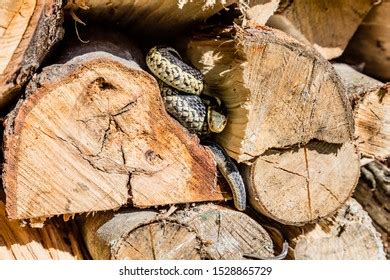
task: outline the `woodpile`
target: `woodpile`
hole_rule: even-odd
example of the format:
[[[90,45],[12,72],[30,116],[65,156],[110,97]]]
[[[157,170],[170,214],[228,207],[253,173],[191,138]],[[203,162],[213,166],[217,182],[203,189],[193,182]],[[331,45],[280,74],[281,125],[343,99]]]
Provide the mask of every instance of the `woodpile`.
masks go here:
[[[7,2],[0,9],[0,106],[3,123],[2,158],[2,185],[0,189],[0,259],[283,259],[384,259],[389,256],[389,192],[390,173],[387,160],[390,156],[390,90],[386,63],[378,59],[390,56],[385,38],[387,1],[295,1],[273,0],[246,1],[238,0],[212,1],[195,0],[139,1],[110,1],[110,5],[96,0],[29,0]],[[228,121],[222,133],[212,135],[212,140],[220,144],[237,165],[246,185],[247,209],[241,212],[234,209],[232,192],[218,168],[213,153],[197,135],[191,133],[167,113],[157,80],[146,67],[145,56],[151,47],[162,44],[174,47],[183,59],[204,74],[204,94],[218,98],[226,108]],[[373,40],[381,41],[381,52],[365,46]],[[327,61],[338,57],[336,64]]]

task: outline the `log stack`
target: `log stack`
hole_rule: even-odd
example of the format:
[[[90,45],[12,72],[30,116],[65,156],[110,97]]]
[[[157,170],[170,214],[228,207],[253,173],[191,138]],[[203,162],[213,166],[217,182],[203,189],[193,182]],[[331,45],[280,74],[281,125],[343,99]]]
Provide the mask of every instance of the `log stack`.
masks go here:
[[[314,51],[281,32],[268,28],[247,29],[234,28],[230,29],[213,30],[193,38],[187,43],[188,56],[194,65],[204,73],[210,93],[217,95],[227,106],[229,118],[227,128],[215,138],[222,144],[233,158],[242,163],[242,168],[246,179],[251,205],[264,214],[285,224],[303,224],[328,215],[341,206],[351,194],[359,176],[359,156],[353,142],[353,121],[350,103],[339,79],[330,64]]]
[[[252,1],[231,0],[227,1],[111,1],[109,5],[100,1],[15,1],[0,9],[0,45],[6,50],[0,58],[0,110],[4,119],[2,180],[4,192],[0,196],[0,241],[0,259],[225,259],[272,258],[281,252],[285,241],[289,242],[288,259],[385,259],[386,238],[381,240],[379,233],[388,234],[384,211],[388,211],[385,199],[380,203],[357,190],[355,197],[363,206],[351,198],[359,179],[361,166],[366,181],[378,182],[378,171],[374,165],[383,163],[389,155],[388,84],[363,75],[344,64],[333,65],[327,60],[341,55],[355,31],[373,7],[372,1],[345,2],[329,1]],[[242,213],[232,207],[232,194],[225,179],[219,174],[213,153],[166,112],[157,81],[145,67],[145,55],[150,46],[169,43],[179,51],[183,59],[204,73],[205,94],[218,97],[227,108],[228,122],[223,132],[213,136],[238,166],[246,186],[249,207]],[[326,26],[333,17],[338,27],[349,24],[336,38]],[[387,184],[382,183],[381,193],[386,197]],[[372,222],[365,210],[374,217]]]

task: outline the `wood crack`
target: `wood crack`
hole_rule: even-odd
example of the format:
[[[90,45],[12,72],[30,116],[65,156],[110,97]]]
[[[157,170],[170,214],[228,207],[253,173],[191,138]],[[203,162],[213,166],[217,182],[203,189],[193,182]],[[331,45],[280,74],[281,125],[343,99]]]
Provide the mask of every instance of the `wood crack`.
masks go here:
[[[304,155],[306,171],[307,171],[306,185],[308,202],[309,216],[310,219],[312,219],[312,205],[310,189],[310,179],[309,166],[307,154],[307,148],[305,144],[303,147],[304,151]]]

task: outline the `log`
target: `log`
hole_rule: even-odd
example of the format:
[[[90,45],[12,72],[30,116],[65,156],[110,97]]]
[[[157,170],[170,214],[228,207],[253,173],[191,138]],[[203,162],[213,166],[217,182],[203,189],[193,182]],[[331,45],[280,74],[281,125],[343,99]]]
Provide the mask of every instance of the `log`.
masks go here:
[[[281,2],[279,9],[269,20],[267,25],[281,30],[294,37],[305,44],[313,46],[318,52],[328,60],[336,58],[340,56],[346,48],[348,43],[368,12],[370,11],[374,4],[372,0],[346,0],[342,1],[334,0],[321,0],[313,1],[309,0],[293,1],[286,0]]]
[[[355,136],[357,139],[358,147],[364,158],[362,158],[362,165],[374,159],[383,160],[390,156],[390,116],[388,113],[390,110],[390,84],[384,84],[378,81],[358,72],[346,64],[337,63],[333,65],[346,87],[352,103],[353,107],[355,123]]]
[[[95,45],[92,40],[86,48],[95,50],[73,58],[65,63],[48,66],[30,82],[26,90],[26,98],[19,101],[16,107],[7,117],[5,122],[3,182],[7,198],[7,214],[14,219],[23,219],[115,209],[127,204],[139,207],[201,201],[214,201],[223,200],[230,195],[217,184],[217,169],[212,153],[199,144],[199,139],[191,135],[176,121],[166,113],[156,80],[138,66],[137,61],[141,61],[132,43],[116,56],[99,50],[109,50],[111,46],[120,47],[115,44],[108,44],[101,48],[102,41]]]
[[[210,94],[217,95],[226,105],[229,118],[226,128],[216,138],[238,162],[249,161],[271,148],[283,148],[299,143],[308,143],[312,138],[331,143],[342,143],[352,140],[353,126],[352,110],[341,82],[330,64],[313,51],[299,43],[292,38],[275,29],[246,29],[226,27],[195,36],[186,43],[187,55],[193,64],[204,73]],[[324,118],[325,112],[334,118]]]
[[[142,34],[143,39],[155,40],[169,37],[171,38],[182,32],[190,26],[204,21],[208,18],[222,10],[226,6],[238,2],[238,0],[212,1],[163,0],[155,1],[142,0],[140,1],[132,0],[128,1],[114,0],[110,0],[108,7],[106,2],[97,0],[75,0],[67,4],[66,8],[88,24],[97,21],[102,21],[114,23],[121,26],[131,27],[130,31],[135,35]]]
[[[379,234],[374,227],[371,219],[358,202],[351,198],[348,202],[331,217],[319,221],[319,223],[302,227],[295,227],[289,226],[286,230],[289,236],[290,246],[293,248],[291,252],[294,259],[305,260],[367,260],[371,259],[376,260],[381,260],[385,259],[384,249]]]
[[[116,213],[112,212],[99,213],[93,216],[89,215],[82,222],[82,228],[85,242],[93,259],[203,259],[243,259],[243,255],[248,254],[264,258],[273,256],[273,244],[267,232],[257,223],[244,213],[232,210],[228,208],[211,204],[205,204],[178,211],[174,213],[169,212],[161,213],[151,210],[122,210]]]
[[[351,194],[359,178],[359,155],[353,141],[353,119],[351,105],[339,78],[330,64],[316,52],[277,30],[268,28],[252,28],[246,29],[226,27],[213,29],[209,33],[195,35],[186,42],[187,54],[192,63],[204,73],[210,94],[217,95],[226,105],[228,112],[228,123],[224,131],[215,138],[225,148],[231,157],[243,163],[242,168],[245,174],[251,206],[265,215],[286,224],[303,224],[325,216],[333,212],[343,204]]]
[[[239,6],[244,18],[242,23],[245,27],[245,25],[254,25],[258,24],[264,26],[269,19],[277,10],[280,4],[280,0],[256,0],[254,1],[243,1],[239,2]]]
[[[42,62],[45,57],[56,43],[61,40],[64,32],[63,28],[61,27],[63,19],[62,12],[62,0],[30,0],[26,1],[18,0],[13,1],[3,1],[0,10],[0,47],[1,51],[0,60],[0,108],[4,108],[10,101],[15,99],[15,96],[21,87],[30,79]]]
[[[351,40],[345,52],[344,60],[354,64],[363,64],[363,73],[384,81],[390,81],[390,24],[388,18],[390,11],[390,0],[383,0],[381,1],[376,1],[380,3],[374,7],[365,18],[362,24],[361,24]]]
[[[373,220],[373,224],[380,234],[383,242],[387,258],[390,259],[390,181],[390,169],[384,164],[378,161],[375,161],[368,164],[362,168],[363,177],[360,181],[354,193],[354,197],[363,207],[368,213]]]
[[[243,19],[244,26],[248,21],[252,24],[265,24],[278,8],[280,0],[260,0],[250,1],[234,0],[212,1],[172,0],[148,1],[147,0],[137,1],[133,0],[129,1],[111,0],[107,7],[107,3],[97,0],[75,0],[68,2],[66,9],[77,21],[81,21],[87,24],[102,20],[108,22],[114,23],[121,26],[131,27],[130,32],[134,35],[142,34],[144,40],[154,42],[174,38],[194,26],[202,24],[209,18],[233,7],[234,10],[238,10]]]
[[[256,159],[252,165],[243,167],[250,204],[261,213],[284,224],[293,225],[300,225],[315,221],[332,213],[344,204],[347,199],[351,196],[359,177],[359,158],[357,154],[355,145],[348,143],[341,145],[330,144],[325,142],[313,141],[300,148],[298,146],[285,150],[270,149]]]
[[[19,221],[15,220],[11,221],[6,216],[4,203],[0,200],[0,260],[36,260],[40,259],[53,260],[62,260],[83,259],[76,237],[73,232],[63,225],[60,227],[50,220],[42,229],[36,229],[25,226]]]

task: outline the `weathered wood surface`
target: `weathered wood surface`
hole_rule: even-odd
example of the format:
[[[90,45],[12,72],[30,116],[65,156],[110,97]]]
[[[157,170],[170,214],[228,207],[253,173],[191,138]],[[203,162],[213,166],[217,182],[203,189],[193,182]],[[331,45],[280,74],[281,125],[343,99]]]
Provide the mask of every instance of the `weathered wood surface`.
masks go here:
[[[0,108],[4,108],[11,99],[14,99],[17,92],[31,77],[42,62],[51,49],[63,37],[62,20],[62,0],[16,0],[14,1],[2,1],[0,8]]]
[[[353,121],[351,107],[341,82],[330,64],[313,51],[277,30],[268,28],[260,29],[245,29],[237,28],[216,29],[191,38],[186,46],[188,56],[192,63],[205,74],[205,78],[210,94],[215,94],[224,102],[228,110],[229,119],[226,129],[217,136],[217,140],[226,148],[230,156],[241,162],[249,161],[271,148],[283,148],[299,143],[308,143],[312,138],[331,143],[342,143],[351,141],[353,133]]]
[[[194,24],[203,22],[208,18],[222,10],[226,6],[238,2],[234,0],[218,1],[193,1],[161,0],[153,1],[145,0],[137,1],[133,0],[127,1],[111,0],[108,6],[106,2],[98,0],[75,0],[68,3],[67,9],[78,16],[84,22],[93,24],[94,21],[100,21],[111,22],[123,26],[132,27],[128,29],[136,35],[141,33],[144,39],[149,39],[153,40],[164,37],[172,37]]]
[[[348,260],[352,259],[357,260],[382,260],[386,258],[380,236],[372,224],[372,220],[357,201],[351,198],[346,204],[331,217],[324,219],[313,225],[309,224],[303,227],[289,227],[287,230],[289,236],[291,248],[295,248],[291,251],[293,259],[316,260]]]
[[[365,18],[362,24],[361,24],[351,40],[345,53],[345,58],[349,63],[360,64],[363,66],[363,72],[366,74],[386,82],[390,81],[390,23],[389,19],[390,9],[390,0],[384,0],[376,2],[379,4],[375,6]]]
[[[284,224],[299,225],[315,221],[330,214],[343,205],[352,193],[359,177],[359,157],[353,144],[349,143],[337,145],[318,141],[314,141],[300,147],[295,147],[283,150],[271,149],[266,152],[255,160],[252,165],[243,167],[249,200],[252,206],[261,213]]]
[[[217,171],[212,153],[199,144],[199,139],[191,135],[166,113],[156,80],[134,62],[139,61],[129,47],[120,58],[105,52],[94,51],[74,58],[64,64],[56,64],[46,68],[32,80],[26,91],[27,95],[7,117],[5,124],[3,181],[7,198],[7,213],[12,218],[32,218],[112,209],[116,209],[129,203],[137,207],[203,201],[223,200],[230,196],[217,185]]]
[[[209,204],[189,208],[172,213],[170,211],[163,213],[150,210],[124,210],[117,213],[108,212],[86,217],[82,223],[83,233],[88,249],[94,259],[242,259],[245,254],[254,255],[262,258],[271,257],[273,253],[273,244],[267,232],[255,221],[245,214],[228,208]]]
[[[56,223],[49,221],[42,229],[34,229],[27,226],[23,226],[22,222],[15,220],[11,221],[6,216],[4,203],[0,200],[0,259],[13,260],[23,260],[44,259],[49,260],[82,259],[83,257],[79,248],[78,241],[72,231],[65,227],[58,227]]]
[[[193,64],[204,73],[209,93],[216,95],[223,101],[228,110],[228,124],[224,131],[215,138],[237,162],[243,162],[250,201],[253,207],[264,214],[286,224],[302,224],[325,216],[333,212],[342,205],[351,194],[359,178],[359,154],[353,142],[354,129],[351,104],[340,80],[331,64],[314,51],[279,31],[268,28],[250,28],[244,29],[236,28],[217,28],[191,38],[186,43],[187,54]]]
[[[314,1],[310,0],[291,1],[287,0],[282,0],[278,11],[269,20],[266,24],[272,27],[277,28],[289,34],[305,44],[312,46],[327,59],[332,59],[338,57],[342,54],[348,43],[368,12],[369,12],[375,3],[370,0],[345,0],[341,1],[335,0],[318,0]]]
[[[359,183],[354,193],[354,197],[363,207],[368,213],[372,219],[375,227],[381,234],[381,236],[387,256],[387,259],[390,259],[390,169],[384,164],[378,161],[375,161],[368,164],[362,168],[363,179],[359,181]]]
[[[280,4],[280,0],[256,0],[252,1],[241,1],[241,4],[239,4],[240,9],[243,15],[243,25],[247,25],[256,24],[265,25],[269,19],[277,10]]]
[[[357,140],[358,147],[364,158],[362,158],[362,164],[374,159],[378,159],[383,160],[390,156],[390,84],[385,84],[360,73],[347,65],[338,63],[333,65],[340,76],[346,88],[353,106],[355,125],[355,136]]]

